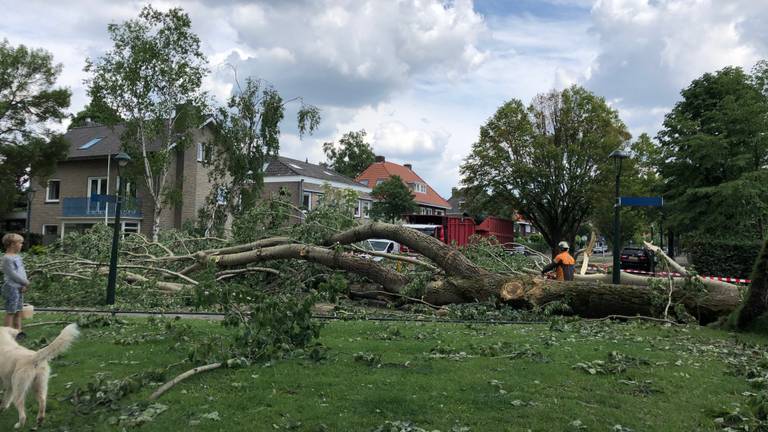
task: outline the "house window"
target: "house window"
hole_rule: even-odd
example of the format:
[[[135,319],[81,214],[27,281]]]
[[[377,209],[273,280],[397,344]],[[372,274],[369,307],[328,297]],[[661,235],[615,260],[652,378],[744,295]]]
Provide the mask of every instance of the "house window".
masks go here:
[[[363,179],[362,181],[361,179],[359,183],[364,184],[362,185],[368,186],[369,184],[369,180],[367,179]]]
[[[42,232],[43,236],[58,236],[58,225],[43,225],[42,228]]]
[[[385,179],[377,179],[376,184],[377,186],[383,183],[384,183]]]
[[[49,180],[47,184],[46,193],[46,202],[59,202],[60,198],[60,188],[61,180]]]
[[[427,208],[426,210],[426,214],[428,215],[432,215],[433,213],[433,209],[431,208]]]
[[[302,207],[307,210],[312,210],[312,196],[311,192],[304,192],[303,195]]]
[[[204,143],[200,142],[198,143],[197,144],[197,161],[200,162],[205,162],[207,161]]]
[[[122,225],[123,233],[139,233],[140,229],[140,225],[139,222],[122,222]]]
[[[426,193],[426,187],[424,184],[417,182],[413,182],[415,183],[409,183],[410,188],[415,192],[422,193]]]
[[[225,187],[221,186],[217,189],[217,193],[216,200],[217,205],[225,205],[226,203],[226,193],[227,191]]]
[[[444,215],[444,211],[442,210],[435,210],[435,215],[439,215],[440,216]]]
[[[133,182],[127,179],[126,180],[124,187],[122,191],[123,196],[128,197],[136,198],[136,190]],[[122,179],[119,175],[116,179],[116,188],[115,192],[119,192],[120,190]]]
[[[363,214],[364,218],[370,218],[370,212],[372,204],[372,203],[373,202],[364,200],[362,203]]]
[[[361,216],[361,212],[362,204],[361,200],[358,200],[355,206],[354,211],[354,217],[358,218]]]

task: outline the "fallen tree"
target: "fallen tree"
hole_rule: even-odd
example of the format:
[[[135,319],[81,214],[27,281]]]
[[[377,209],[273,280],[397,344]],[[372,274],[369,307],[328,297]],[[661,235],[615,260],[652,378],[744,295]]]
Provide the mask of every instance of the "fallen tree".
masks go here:
[[[145,282],[149,275],[161,279],[156,286],[171,294],[197,285],[196,273],[214,266],[218,283],[222,283],[247,274],[259,273],[278,279],[283,275],[281,271],[255,266],[259,264],[289,260],[300,260],[359,275],[380,288],[372,289],[370,284],[361,290],[370,294],[381,290],[380,297],[415,298],[430,305],[491,301],[508,303],[520,307],[538,307],[557,301],[567,303],[575,314],[587,317],[598,317],[610,315],[653,315],[658,302],[658,292],[648,288],[650,278],[621,273],[621,285],[611,285],[611,274],[577,275],[574,282],[560,282],[540,277],[535,269],[513,272],[492,272],[473,262],[458,249],[417,231],[402,226],[377,222],[372,222],[333,233],[317,244],[304,244],[285,236],[261,239],[243,244],[209,248],[187,253],[176,253],[161,245],[154,246],[147,242],[133,242],[144,250],[124,251],[121,267],[129,271],[122,274],[127,282]],[[736,285],[703,279],[688,274],[687,278],[670,280],[667,294],[670,302],[680,303],[692,315],[703,321],[711,321],[736,309],[741,300],[741,290]],[[418,281],[409,273],[401,272],[389,265],[373,260],[353,245],[368,239],[388,239],[399,243],[420,254],[424,258],[404,263],[429,271],[429,278]],[[62,262],[49,262],[42,271],[57,271],[76,277],[83,277],[82,269],[95,266],[103,273],[105,267],[103,263],[78,259],[80,269],[61,269]],[[693,294],[689,289],[691,278],[703,284],[705,292]],[[661,253],[674,267],[678,264]],[[677,267],[678,271],[687,275],[685,268]]]

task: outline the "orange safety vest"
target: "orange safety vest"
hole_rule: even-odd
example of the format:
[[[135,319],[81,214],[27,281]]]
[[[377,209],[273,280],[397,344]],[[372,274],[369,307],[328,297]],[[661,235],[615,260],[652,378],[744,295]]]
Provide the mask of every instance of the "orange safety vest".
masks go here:
[[[575,260],[568,252],[569,251],[565,251],[555,256],[554,262],[557,264],[556,269],[556,278],[561,281],[566,280],[573,280]]]

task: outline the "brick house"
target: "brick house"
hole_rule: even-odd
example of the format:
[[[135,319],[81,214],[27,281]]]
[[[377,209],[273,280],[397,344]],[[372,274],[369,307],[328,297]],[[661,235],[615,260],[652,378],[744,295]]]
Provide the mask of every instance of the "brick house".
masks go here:
[[[365,186],[372,188],[384,182],[390,177],[395,175],[399,176],[412,192],[415,201],[418,207],[417,214],[436,215],[444,215],[451,208],[451,204],[443,198],[425,181],[414,171],[411,164],[400,165],[386,161],[384,156],[376,156],[375,162],[369,166],[366,170],[357,177],[356,181]]]
[[[307,210],[312,210],[318,205],[323,193],[323,189],[326,184],[333,188],[357,191],[359,197],[357,205],[354,211],[354,216],[359,219],[368,219],[373,200],[370,194],[372,190],[350,178],[338,173],[327,167],[285,157],[279,156],[269,162],[264,169],[264,187],[262,191],[262,197],[267,197],[283,188],[289,193],[294,206]],[[299,222],[303,215],[297,215],[295,222]]]
[[[114,156],[122,150],[121,135],[124,130],[122,124],[111,127],[90,123],[85,126],[71,129],[64,136],[70,145],[68,157],[57,164],[54,174],[42,184],[34,178],[31,185],[36,191],[30,207],[30,231],[42,234],[46,243],[71,231],[82,231],[98,223],[114,223],[114,204],[93,199],[93,195],[115,195],[120,181]],[[193,131],[193,145],[183,149],[176,149],[169,168],[167,182],[172,188],[179,184],[182,198],[177,206],[166,205],[161,215],[160,228],[181,228],[183,221],[196,219],[198,209],[202,207],[209,192],[208,170],[203,163],[205,159],[203,143],[210,135],[210,131],[205,126]],[[126,199],[123,203],[121,211],[121,224],[124,232],[138,232],[148,235],[152,234],[153,204],[142,179],[138,179],[137,184],[129,183],[125,186]]]

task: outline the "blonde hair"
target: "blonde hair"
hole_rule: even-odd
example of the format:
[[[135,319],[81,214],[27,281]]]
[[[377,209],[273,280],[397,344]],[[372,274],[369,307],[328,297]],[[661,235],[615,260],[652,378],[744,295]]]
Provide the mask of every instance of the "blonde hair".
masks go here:
[[[24,238],[20,235],[16,233],[7,233],[9,234],[5,234],[2,238],[2,243],[5,249],[8,249],[13,243],[18,242],[22,243],[24,242]]]

